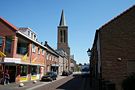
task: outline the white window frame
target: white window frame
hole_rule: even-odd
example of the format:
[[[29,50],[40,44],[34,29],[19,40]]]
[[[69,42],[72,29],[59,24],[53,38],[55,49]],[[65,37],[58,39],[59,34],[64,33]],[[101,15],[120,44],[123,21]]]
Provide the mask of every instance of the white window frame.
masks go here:
[[[36,52],[36,45],[34,44],[32,44],[32,52]]]
[[[38,54],[40,54],[40,47],[38,47]]]

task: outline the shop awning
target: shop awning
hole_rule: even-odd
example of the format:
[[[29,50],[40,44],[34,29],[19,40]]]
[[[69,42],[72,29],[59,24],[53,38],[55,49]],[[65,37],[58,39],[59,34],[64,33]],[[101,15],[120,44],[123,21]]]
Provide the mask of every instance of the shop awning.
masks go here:
[[[51,66],[56,67],[60,66],[57,64],[52,64]]]

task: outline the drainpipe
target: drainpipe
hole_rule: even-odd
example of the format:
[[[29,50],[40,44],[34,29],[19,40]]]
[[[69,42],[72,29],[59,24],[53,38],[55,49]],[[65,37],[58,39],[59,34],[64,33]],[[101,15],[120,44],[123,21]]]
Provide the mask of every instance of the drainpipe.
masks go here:
[[[30,54],[29,53],[30,57],[30,64],[29,68],[30,76],[30,81],[31,79],[31,64],[32,52],[32,42],[30,45],[30,52],[29,50]]]
[[[4,51],[5,47],[5,40],[6,42],[5,37],[2,37],[2,45],[3,43],[2,48],[2,52],[5,52],[5,49]],[[5,64],[3,63],[2,70],[3,70],[2,74],[3,72],[3,78],[5,81],[4,73],[5,75]],[[4,61],[4,56],[3,58],[2,56],[2,62],[5,62]]]

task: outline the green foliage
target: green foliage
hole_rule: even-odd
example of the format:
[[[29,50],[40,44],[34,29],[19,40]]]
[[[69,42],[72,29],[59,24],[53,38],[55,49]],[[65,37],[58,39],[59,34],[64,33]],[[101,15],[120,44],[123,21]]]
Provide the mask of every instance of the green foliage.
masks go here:
[[[135,73],[133,73],[124,80],[123,81],[122,86],[124,90],[135,90]]]
[[[80,71],[80,66],[78,64],[75,69],[75,71]]]

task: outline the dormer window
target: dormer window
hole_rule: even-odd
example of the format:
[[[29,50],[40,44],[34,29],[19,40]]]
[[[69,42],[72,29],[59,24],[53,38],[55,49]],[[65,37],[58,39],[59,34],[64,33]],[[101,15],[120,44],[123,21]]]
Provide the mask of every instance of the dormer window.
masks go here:
[[[28,36],[30,36],[30,31],[28,31]]]
[[[36,40],[36,35],[34,35],[34,40]]]
[[[33,40],[33,33],[31,33],[31,37]]]

